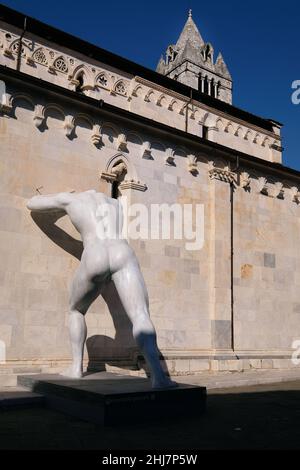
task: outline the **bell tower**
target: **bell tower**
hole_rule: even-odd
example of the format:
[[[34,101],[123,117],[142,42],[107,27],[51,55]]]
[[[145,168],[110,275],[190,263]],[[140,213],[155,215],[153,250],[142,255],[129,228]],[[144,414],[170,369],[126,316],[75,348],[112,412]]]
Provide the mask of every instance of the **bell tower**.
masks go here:
[[[157,67],[158,72],[193,88],[199,91],[222,101],[232,104],[232,78],[220,52],[215,62],[213,46],[209,43],[205,43],[192,17],[192,11],[190,10],[186,23],[176,44],[169,45],[166,51],[165,58],[162,56]]]

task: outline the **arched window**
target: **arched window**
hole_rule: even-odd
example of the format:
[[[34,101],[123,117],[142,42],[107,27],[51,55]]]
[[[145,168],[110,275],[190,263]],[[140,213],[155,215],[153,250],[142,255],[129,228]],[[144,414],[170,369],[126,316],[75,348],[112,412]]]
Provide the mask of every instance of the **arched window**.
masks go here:
[[[198,91],[202,92],[202,77],[201,72],[198,77]]]
[[[76,86],[76,87],[75,91],[81,93],[83,93],[84,79],[84,74],[82,73],[76,77],[77,81],[79,82]]]
[[[209,94],[209,88],[208,81],[208,77],[206,76],[204,80],[204,92],[205,94]]]

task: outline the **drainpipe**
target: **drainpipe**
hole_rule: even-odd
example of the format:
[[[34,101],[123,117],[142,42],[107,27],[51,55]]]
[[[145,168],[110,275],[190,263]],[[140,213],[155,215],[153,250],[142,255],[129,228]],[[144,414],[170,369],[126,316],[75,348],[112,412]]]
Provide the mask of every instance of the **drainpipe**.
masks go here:
[[[235,351],[234,330],[234,183],[233,180],[230,184],[230,219],[231,217],[230,226],[231,250],[231,348],[233,352]],[[238,156],[236,159],[236,166],[230,171],[237,172],[237,185],[241,184],[240,183],[240,175],[239,171],[240,167],[240,160]]]
[[[20,71],[21,63],[22,45],[22,40],[24,36],[26,31],[27,21],[27,17],[25,17],[24,20],[24,24],[22,33],[21,33],[19,41],[19,45],[17,57],[17,63],[16,70],[19,71]]]

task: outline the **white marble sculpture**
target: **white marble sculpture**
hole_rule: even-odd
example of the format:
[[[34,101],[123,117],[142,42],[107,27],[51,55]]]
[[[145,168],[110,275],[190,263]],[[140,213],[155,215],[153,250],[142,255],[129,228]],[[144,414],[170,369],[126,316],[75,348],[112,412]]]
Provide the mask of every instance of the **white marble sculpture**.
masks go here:
[[[29,200],[27,206],[31,211],[44,212],[61,210],[68,214],[74,226],[80,234],[82,239],[84,248],[80,264],[73,279],[70,292],[70,306],[69,327],[73,361],[71,367],[62,374],[74,378],[81,378],[83,374],[83,358],[84,346],[87,334],[85,315],[92,302],[97,298],[108,279],[113,281],[124,308],[133,325],[133,335],[147,362],[150,371],[153,388],[163,388],[176,386],[164,372],[160,363],[155,330],[149,315],[149,304],[147,290],[135,253],[121,234],[122,229],[121,224],[116,224],[116,215],[122,221],[122,210],[120,202],[94,190],[90,190],[79,193],[61,193],[50,195],[36,195]]]

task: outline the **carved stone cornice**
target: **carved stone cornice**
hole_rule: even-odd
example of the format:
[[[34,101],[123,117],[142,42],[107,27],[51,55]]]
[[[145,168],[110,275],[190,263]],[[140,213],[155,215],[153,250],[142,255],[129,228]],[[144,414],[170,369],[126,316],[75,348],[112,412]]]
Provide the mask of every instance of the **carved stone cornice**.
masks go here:
[[[245,172],[241,172],[243,173],[240,173],[239,182],[240,182],[240,186],[245,189],[250,187],[251,180],[250,177],[249,173]]]
[[[215,179],[223,182],[230,183],[230,184],[235,182],[235,173],[233,172],[228,168],[212,168],[209,172],[209,176],[211,180]]]
[[[283,189],[283,185],[281,182],[278,182],[271,184],[267,186],[267,193],[269,197],[276,198],[280,195]]]
[[[139,181],[129,180],[124,180],[119,186],[120,190],[124,190],[129,189],[136,190],[144,192],[147,190],[147,185]]]
[[[111,172],[101,172],[100,175],[100,179],[101,179],[109,183],[112,183],[116,181],[117,179],[117,175]]]
[[[134,79],[137,83],[141,84],[150,88],[157,91],[161,92],[162,94],[166,94],[166,96],[171,96],[180,100],[184,102],[189,102],[190,100],[189,98],[174,91],[167,88],[163,87],[162,86],[138,76],[135,76]]]

